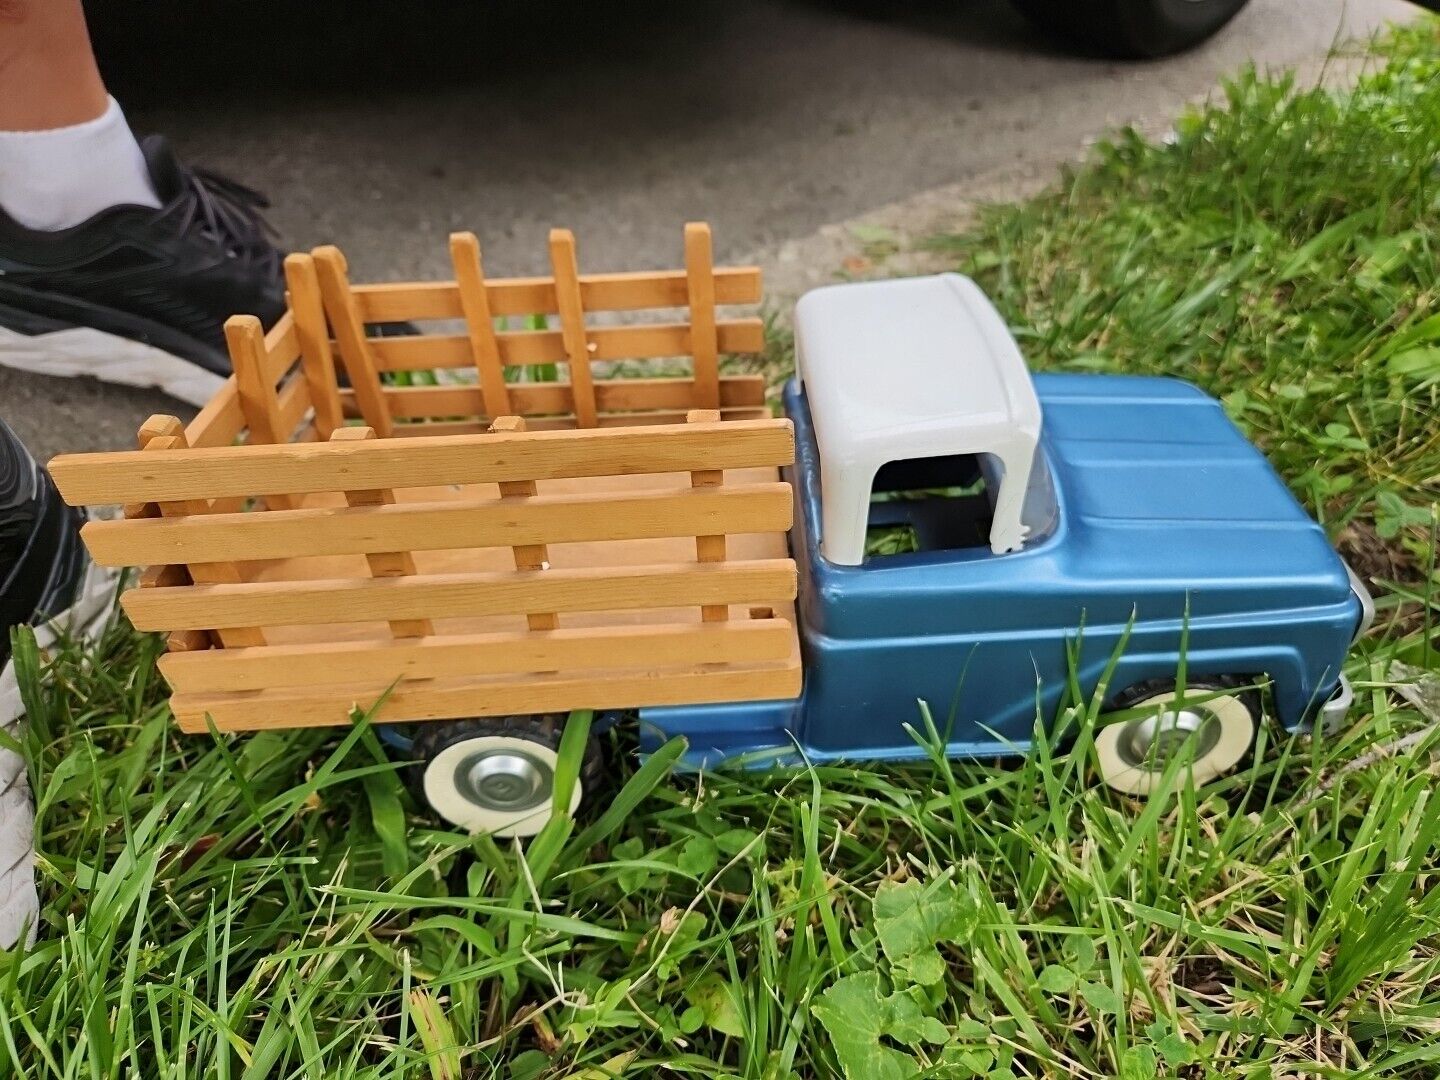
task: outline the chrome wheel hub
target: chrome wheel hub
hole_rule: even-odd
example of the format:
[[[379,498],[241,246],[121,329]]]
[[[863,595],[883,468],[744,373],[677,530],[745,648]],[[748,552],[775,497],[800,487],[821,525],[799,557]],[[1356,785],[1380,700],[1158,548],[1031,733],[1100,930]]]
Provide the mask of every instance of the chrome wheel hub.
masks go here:
[[[461,760],[455,769],[455,787],[466,799],[487,810],[505,812],[519,812],[536,808],[550,799],[553,789],[553,771],[546,761],[521,749],[508,748],[480,751]]]
[[[1127,722],[1118,742],[1119,752],[1129,765],[1162,772],[1173,757],[1181,753],[1190,753],[1196,761],[1214,749],[1221,737],[1222,727],[1219,717],[1205,705],[1190,704],[1180,709],[1168,709]]]

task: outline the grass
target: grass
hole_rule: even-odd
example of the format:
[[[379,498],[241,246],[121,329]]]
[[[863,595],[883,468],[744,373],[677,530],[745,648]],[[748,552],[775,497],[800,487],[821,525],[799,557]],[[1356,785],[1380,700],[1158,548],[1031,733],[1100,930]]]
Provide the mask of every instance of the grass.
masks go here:
[[[369,728],[206,740],[175,735],[152,668],[156,643],[118,627],[92,656],[64,647],[28,675],[44,920],[34,949],[0,958],[0,1068],[25,1078],[336,1077],[949,1077],[1434,1077],[1440,1070],[1440,824],[1429,717],[1392,687],[1392,664],[1440,673],[1432,638],[1437,607],[1434,504],[1440,484],[1440,317],[1433,246],[1440,224],[1440,46],[1429,22],[1390,41],[1384,66],[1344,96],[1242,74],[1217,103],[1183,119],[1171,146],[1123,135],[1037,200],[991,210],[973,230],[935,241],[990,290],[1039,366],[1183,374],[1216,391],[1355,558],[1390,582],[1379,623],[1350,664],[1361,700],[1346,729],[1330,739],[1264,740],[1256,765],[1200,795],[1183,788],[1140,805],[1094,788],[1087,754],[1097,703],[1074,701],[1061,720],[1079,735],[1010,768],[978,762],[672,777],[673,747],[637,767],[624,732],[605,735],[616,787],[580,821],[561,818],[524,848],[456,835],[421,816]],[[575,718],[560,772],[576,769],[584,716]]]

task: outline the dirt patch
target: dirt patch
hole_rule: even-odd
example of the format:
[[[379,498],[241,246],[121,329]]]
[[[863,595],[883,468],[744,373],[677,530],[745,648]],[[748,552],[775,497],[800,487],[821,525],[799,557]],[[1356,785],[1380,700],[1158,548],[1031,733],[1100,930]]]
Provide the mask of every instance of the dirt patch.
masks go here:
[[[1371,522],[1357,519],[1347,525],[1338,538],[1337,549],[1354,571],[1367,585],[1372,584],[1383,588],[1383,581],[1411,585],[1421,583],[1425,571],[1397,539],[1388,540],[1379,536]]]
[[[1226,993],[1233,987],[1233,981],[1223,962],[1212,956],[1197,956],[1187,958],[1178,965],[1174,978],[1175,984],[1186,988],[1199,995],[1212,997]]]

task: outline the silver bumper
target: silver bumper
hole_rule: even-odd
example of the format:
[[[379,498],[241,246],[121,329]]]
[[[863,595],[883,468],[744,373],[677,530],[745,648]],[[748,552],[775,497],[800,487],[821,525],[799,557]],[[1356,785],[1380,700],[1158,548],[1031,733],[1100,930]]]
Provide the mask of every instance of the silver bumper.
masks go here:
[[[1319,710],[1320,728],[1327,734],[1332,734],[1337,731],[1345,719],[1354,702],[1354,694],[1352,686],[1346,677],[1342,675],[1335,691]]]
[[[1348,576],[1351,590],[1361,605],[1361,615],[1352,642],[1357,641],[1367,633],[1375,621],[1376,611],[1374,601],[1367,587],[1350,566],[1342,561]]]

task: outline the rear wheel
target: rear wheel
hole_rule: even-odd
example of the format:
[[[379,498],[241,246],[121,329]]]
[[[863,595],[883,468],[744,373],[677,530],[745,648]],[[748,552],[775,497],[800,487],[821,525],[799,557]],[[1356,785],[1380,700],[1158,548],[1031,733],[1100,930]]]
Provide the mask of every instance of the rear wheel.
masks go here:
[[[1163,57],[1193,47],[1217,32],[1246,4],[1247,0],[1014,0],[1015,5],[1040,29],[1116,57],[1142,59]]]
[[[535,836],[551,818],[560,739],[565,720],[564,714],[459,720],[420,725],[411,751],[416,763],[413,785],[438,816],[472,833],[487,833],[501,838]],[[597,788],[602,772],[597,740],[591,736],[568,811],[575,813],[587,793]]]
[[[1173,681],[1151,682],[1132,687],[1114,701],[1114,711],[1135,712],[1133,717],[1108,724],[1095,733],[1095,749],[1101,778],[1108,786],[1130,795],[1147,796],[1159,787],[1168,764],[1182,755],[1190,761],[1189,771],[1196,788],[1233,771],[1247,757],[1254,742],[1261,713],[1258,693],[1230,680],[1197,681],[1186,686],[1183,696]]]

